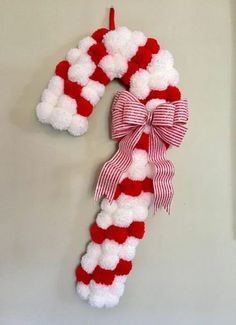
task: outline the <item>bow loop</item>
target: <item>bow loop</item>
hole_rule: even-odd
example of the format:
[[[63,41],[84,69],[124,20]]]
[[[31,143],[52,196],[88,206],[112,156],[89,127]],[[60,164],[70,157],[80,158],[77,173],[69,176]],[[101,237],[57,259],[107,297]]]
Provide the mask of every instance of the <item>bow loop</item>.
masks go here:
[[[188,104],[186,99],[179,101],[172,102],[175,106],[175,110],[174,121],[175,124],[179,123],[184,124],[186,124],[188,120],[188,108],[187,110]]]
[[[155,108],[155,109],[153,113],[153,126],[157,126],[170,127],[172,126],[174,122],[175,110],[175,105],[174,105],[170,103],[164,103],[159,105]]]
[[[127,123],[128,124],[138,126],[142,125],[147,122],[146,121],[147,111],[144,105],[138,101],[136,99],[136,101],[128,99],[125,103],[124,105],[123,118],[123,123]]]
[[[132,131],[139,125],[143,125],[145,123],[146,111],[144,105],[133,95],[127,91],[121,91],[116,94],[112,106],[112,140],[119,140],[130,133]]]

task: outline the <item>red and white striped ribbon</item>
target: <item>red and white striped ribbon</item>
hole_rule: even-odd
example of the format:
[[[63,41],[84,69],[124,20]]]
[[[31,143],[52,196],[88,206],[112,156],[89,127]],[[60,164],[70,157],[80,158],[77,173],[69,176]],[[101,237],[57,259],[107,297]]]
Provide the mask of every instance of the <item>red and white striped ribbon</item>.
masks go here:
[[[112,139],[119,140],[119,148],[117,152],[109,161],[105,163],[100,174],[96,188],[95,195],[96,200],[105,194],[110,202],[112,201],[118,184],[122,174],[128,169],[132,161],[132,152],[140,138],[146,125],[150,125],[150,137],[148,155],[149,161],[155,165],[156,174],[153,179],[154,195],[154,212],[159,208],[164,207],[167,212],[170,213],[170,206],[173,195],[172,179],[174,174],[174,166],[165,156],[167,144],[179,147],[187,130],[186,125],[188,118],[187,100],[180,100],[170,103],[164,103],[159,105],[151,112],[146,109],[145,105],[140,102],[134,95],[127,91],[121,91],[116,94],[112,107]]]

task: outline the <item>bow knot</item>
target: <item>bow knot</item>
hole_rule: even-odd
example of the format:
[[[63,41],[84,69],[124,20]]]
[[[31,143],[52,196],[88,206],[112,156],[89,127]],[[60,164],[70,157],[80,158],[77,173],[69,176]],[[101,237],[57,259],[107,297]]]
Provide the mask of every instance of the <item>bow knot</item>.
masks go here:
[[[153,119],[153,112],[151,111],[147,111],[147,122],[145,122],[149,125],[152,125]]]
[[[166,144],[179,147],[187,130],[185,125],[188,119],[187,100],[181,100],[170,103],[166,102],[159,105],[152,111],[148,111],[145,106],[134,95],[127,91],[120,91],[115,97],[112,108],[112,138],[119,141],[119,149],[112,159],[105,163],[101,172],[96,189],[95,198],[99,198],[103,195],[107,196],[108,200],[112,201],[117,186],[122,175],[128,168],[132,161],[132,152],[144,131],[146,125],[150,125],[149,137],[150,137],[148,153],[148,160],[155,165],[156,174],[153,179],[154,197],[154,210],[163,206],[169,212],[171,202],[173,195],[173,187],[171,181],[174,174],[174,166],[165,156],[166,148]]]

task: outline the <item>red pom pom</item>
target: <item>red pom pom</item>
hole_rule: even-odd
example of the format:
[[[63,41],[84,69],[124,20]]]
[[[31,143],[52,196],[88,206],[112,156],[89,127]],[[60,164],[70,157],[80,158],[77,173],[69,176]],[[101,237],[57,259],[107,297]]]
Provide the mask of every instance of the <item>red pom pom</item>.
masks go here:
[[[135,148],[140,149],[142,149],[148,151],[149,143],[149,135],[147,133],[143,133],[140,138],[135,147]]]
[[[122,193],[119,183],[118,185],[115,192],[114,196],[114,200],[117,200],[121,193]]]
[[[131,59],[131,61],[136,63],[139,67],[145,69],[150,62],[152,57],[152,55],[151,51],[143,46],[141,47],[139,47],[137,52],[135,56]]]
[[[101,42],[104,36],[109,30],[105,28],[101,28],[97,30],[92,34],[92,38],[96,40],[97,42]]]
[[[100,61],[107,53],[106,49],[103,43],[98,43],[93,45],[89,48],[88,53],[91,57],[95,64],[97,65]]]
[[[145,230],[145,226],[144,222],[140,222],[136,221],[132,223],[129,227],[129,235],[132,236],[133,236],[139,239],[142,239],[144,235]]]
[[[142,181],[135,181],[128,178],[125,178],[120,185],[121,189],[121,191],[127,195],[134,196],[139,196],[142,190]]]
[[[153,187],[153,180],[150,178],[145,178],[143,181],[142,187],[144,192],[154,193],[152,192],[154,192]]]
[[[69,80],[65,80],[64,85],[64,93],[74,99],[75,99],[79,98],[79,96],[81,92],[82,86],[80,85],[76,82],[71,81]]]
[[[110,82],[110,80],[103,70],[99,67],[97,67],[92,75],[91,77],[90,75],[90,79],[95,81],[99,81],[101,83],[105,86]]]
[[[165,90],[160,91],[156,90],[152,90],[149,94],[147,98],[145,99],[145,103],[152,99],[167,99],[167,91]]]
[[[81,97],[77,98],[77,113],[83,116],[87,117],[91,114],[93,109],[93,105],[88,101],[84,98],[80,96]]]
[[[75,273],[77,281],[78,282],[82,282],[87,285],[88,285],[91,279],[91,275],[86,272],[82,267],[82,266],[79,265],[76,269]]]
[[[150,38],[148,38],[146,43],[145,46],[145,47],[149,49],[153,54],[158,53],[158,52],[160,48],[160,47],[156,39]]]
[[[135,63],[131,61],[129,62],[128,63],[128,68],[126,73],[122,76],[121,80],[124,84],[128,86],[130,82],[130,79],[135,72],[139,69],[139,66]]]
[[[56,75],[59,76],[65,80],[66,79],[67,79],[68,74],[68,70],[70,66],[69,62],[65,60],[64,60],[60,62],[59,62],[56,67],[55,72]]]
[[[113,225],[106,229],[106,238],[111,239],[109,240],[114,240],[118,243],[121,244],[125,242],[128,236],[128,232],[127,228],[122,227],[118,227]]]
[[[90,231],[91,237],[94,242],[98,244],[100,244],[104,241],[105,237],[105,231],[101,228],[95,223],[91,225]]]
[[[97,266],[94,271],[92,276],[93,280],[97,283],[99,283],[107,285],[111,285],[113,283],[115,276],[115,275],[114,271],[109,270],[105,270],[103,269],[99,266]]]
[[[119,263],[118,263],[116,268],[115,270],[115,274],[118,275],[128,275],[132,268],[132,262],[130,261],[126,261],[122,259],[120,259]]]
[[[171,102],[174,101],[176,101],[181,99],[181,94],[178,88],[173,86],[168,86],[166,93],[167,91],[167,100]]]

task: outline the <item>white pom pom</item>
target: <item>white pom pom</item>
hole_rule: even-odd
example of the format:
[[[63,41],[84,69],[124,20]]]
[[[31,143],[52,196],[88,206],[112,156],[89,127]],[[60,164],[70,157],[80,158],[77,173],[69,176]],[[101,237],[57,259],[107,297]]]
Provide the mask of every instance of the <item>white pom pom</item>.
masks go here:
[[[112,203],[109,202],[107,198],[104,198],[101,203],[101,206],[102,210],[106,211],[108,213],[113,213],[117,208],[117,204],[114,200]]]
[[[137,53],[138,47],[144,45],[146,42],[146,38],[142,32],[140,32],[136,31],[132,32],[126,27],[118,27],[116,30],[108,32],[104,37],[104,43],[109,54],[113,56],[117,54],[119,54],[124,58],[126,62],[128,61]]]
[[[101,255],[99,259],[99,264],[103,269],[110,270],[114,270],[116,267],[119,261],[119,259],[118,255],[114,255],[110,253],[106,253],[106,254]]]
[[[149,111],[153,111],[155,108],[161,104],[166,102],[166,100],[162,99],[158,99],[159,98],[155,99],[152,99],[147,102],[145,106],[146,106],[146,107]]]
[[[118,255],[120,249],[120,245],[114,241],[113,240],[105,239],[105,241],[103,241],[102,246],[102,250],[104,254],[107,254]]]
[[[96,220],[96,222],[100,228],[105,229],[107,229],[111,224],[112,226],[112,219],[110,215],[106,212],[104,211],[100,211],[102,212],[98,213]]]
[[[117,200],[117,203],[119,207],[126,208],[131,208],[138,204],[139,204],[139,197],[141,196],[137,197],[133,197],[126,195],[122,193]]]
[[[148,214],[148,210],[147,206],[143,205],[136,205],[138,206],[134,206],[132,209],[134,217],[134,220],[137,221],[143,221],[147,218]]]
[[[79,84],[83,86],[87,84],[89,80],[89,76],[93,73],[96,67],[91,58],[88,54],[81,54],[79,58],[78,59],[77,63],[71,66],[68,71],[69,80],[78,82]]]
[[[65,109],[72,114],[76,114],[77,103],[76,103],[75,99],[74,99],[69,96],[64,94],[59,97],[57,105],[59,107],[61,107]]]
[[[148,162],[148,155],[146,151],[141,149],[134,149],[134,150],[132,154],[133,163],[138,165],[141,166],[145,166]]]
[[[77,48],[72,48],[72,50],[71,48],[67,54],[66,58],[69,63],[71,64],[75,64],[75,63],[78,59],[81,53],[81,50]]]
[[[92,90],[100,97],[102,97],[104,94],[105,90],[105,86],[101,83],[97,81],[91,80],[90,80],[86,86],[86,87],[91,89]]]
[[[88,299],[88,297],[90,293],[90,291],[89,286],[84,284],[85,283],[79,282],[76,286],[76,290],[79,296],[84,300]]]
[[[144,46],[147,40],[146,36],[142,33],[144,32],[139,31],[136,31],[132,32],[131,40],[138,46]]]
[[[97,265],[98,261],[98,257],[94,255],[87,252],[82,258],[81,261],[81,265],[86,272],[90,274],[92,273]]]
[[[170,85],[176,86],[178,84],[179,80],[179,75],[177,71],[173,68],[172,69],[164,71],[165,70],[160,70],[155,72],[150,75],[149,85],[151,89],[158,90],[163,90],[165,89]]]
[[[128,237],[125,243],[121,245],[119,254],[120,258],[124,259],[125,260],[130,261],[134,259],[137,245],[138,245],[139,240],[137,238],[133,237]]]
[[[141,204],[147,207],[150,206],[151,203],[153,198],[153,194],[151,193],[143,193],[139,196],[139,200],[140,204]]]
[[[55,106],[57,102],[58,98],[58,96],[53,93],[50,89],[45,89],[42,94],[41,100],[43,101],[41,102],[46,102],[52,105],[53,106]]]
[[[90,284],[90,289],[91,293],[96,294],[100,294],[105,295],[107,295],[105,294],[109,292],[109,286],[99,283],[97,283],[93,280],[91,280],[89,286]]]
[[[91,37],[90,36],[83,38],[79,43],[78,48],[82,51],[80,52],[86,53],[91,46],[97,43],[96,42],[92,37]]]
[[[160,49],[158,53],[153,55],[151,61],[147,67],[147,70],[152,73],[156,72],[157,71],[164,71],[164,72],[170,69],[172,69],[174,62],[172,54],[168,51],[166,50]]]
[[[101,295],[96,294],[92,293],[89,297],[89,302],[91,306],[95,307],[100,308],[104,307],[105,301],[105,296],[101,294]]]
[[[56,129],[60,130],[64,130],[68,129],[69,125],[71,124],[72,118],[72,114],[65,109],[64,109],[60,107],[55,107],[52,112],[50,118],[50,122],[52,126]]]
[[[110,292],[115,295],[119,297],[121,297],[123,295],[124,291],[124,280],[121,281],[119,278],[120,278],[120,276],[116,276],[111,286],[110,287]]]
[[[116,69],[113,58],[111,55],[105,55],[107,56],[103,57],[99,63],[99,67],[103,68],[102,69],[106,74],[110,80],[113,80],[116,76]]]
[[[91,256],[99,257],[101,253],[101,247],[100,245],[95,243],[91,241],[88,245],[87,248],[87,253]]]
[[[121,55],[119,54],[115,54],[113,57],[114,64],[115,68],[115,77],[117,78],[121,78],[126,72],[128,68],[128,64],[126,59]]]
[[[145,99],[148,95],[150,91],[149,82],[150,75],[149,75],[148,71],[147,71],[143,69],[139,69],[135,74],[133,74],[130,80],[130,92],[137,96],[140,99]]]
[[[78,114],[74,115],[73,116],[70,125],[68,129],[69,133],[75,136],[80,136],[87,132],[88,128],[88,119],[85,117]]]
[[[141,205],[144,206],[149,206],[152,200],[153,194],[151,193],[142,193],[137,197],[133,197],[126,195],[122,193],[117,200],[116,200],[119,207],[129,208],[133,209],[133,207]]]
[[[145,150],[137,149],[135,149],[132,155],[132,159],[133,159],[131,166],[129,167],[127,175],[130,179],[135,180],[141,180],[145,179],[146,175],[146,166],[148,162],[147,153]]]
[[[118,208],[114,213],[112,217],[115,226],[124,227],[128,227],[130,225],[133,220],[133,213],[131,209],[122,208]]]
[[[48,87],[48,89],[52,92],[57,96],[59,96],[63,94],[64,88],[64,81],[61,77],[54,75],[56,76],[53,76],[49,82]]]
[[[119,27],[115,30],[113,30],[107,33],[104,37],[104,43],[107,50],[109,54],[113,55],[117,53],[121,53],[122,55],[122,50],[128,46],[130,45],[126,44],[129,42],[131,35],[131,31],[126,27]]]
[[[88,83],[82,90],[81,95],[87,100],[94,106],[97,104],[100,99],[100,98],[96,92],[88,86]]]
[[[150,73],[150,78],[149,85],[151,89],[158,90],[162,90],[166,89],[169,85],[173,85],[173,86],[177,85],[179,81],[179,77],[178,73],[173,67],[174,61],[172,56],[170,52],[166,50],[160,50],[157,54],[153,55],[152,59],[147,68],[147,69]]]
[[[160,70],[153,73],[150,76],[149,85],[151,89],[156,90],[164,90],[168,87],[169,81],[169,77],[168,72],[167,72]]]
[[[129,237],[128,237],[125,243],[126,244],[132,247],[137,248],[138,245],[140,240],[132,236],[131,236]]]
[[[169,84],[173,86],[176,86],[179,82],[179,74],[177,70],[173,68],[170,72],[169,77]]]
[[[118,284],[125,284],[126,280],[127,280],[127,276],[125,275],[121,275],[123,276],[116,276],[113,283],[115,284],[113,285]]]
[[[127,71],[128,65],[126,59],[119,54],[114,54],[113,56],[111,55],[107,55],[104,57],[102,59],[99,64],[99,65],[111,80],[117,77],[118,78],[119,78]]]
[[[124,58],[128,61],[137,53],[139,46],[141,46],[145,44],[146,42],[146,38],[142,32],[134,31],[135,32],[131,32],[130,38],[128,40],[125,46],[123,46],[120,50],[120,52]]]
[[[105,91],[105,86],[99,82],[97,81],[89,80],[87,84],[82,90],[82,96],[86,99],[94,106],[96,105],[99,100],[103,95]]]
[[[104,306],[105,302],[106,296],[109,292],[109,286],[104,285],[96,283],[95,281],[91,280],[89,285],[90,287],[90,291],[89,302],[92,306],[100,308]]]
[[[108,293],[106,296],[105,301],[105,305],[107,308],[111,308],[116,306],[119,302],[119,296],[111,294],[112,293]]]
[[[53,106],[51,104],[44,102],[42,102],[38,104],[36,108],[36,114],[40,122],[45,123],[49,123],[50,121],[50,117],[53,110]]]
[[[130,178],[132,180],[139,180],[141,181],[145,179],[146,175],[146,170],[145,166],[144,166],[137,164],[132,164],[129,169],[128,172],[128,178]]]
[[[127,245],[126,246],[124,245],[125,246],[121,249],[120,254],[120,258],[125,260],[130,261],[134,259],[136,250],[134,247]]]

